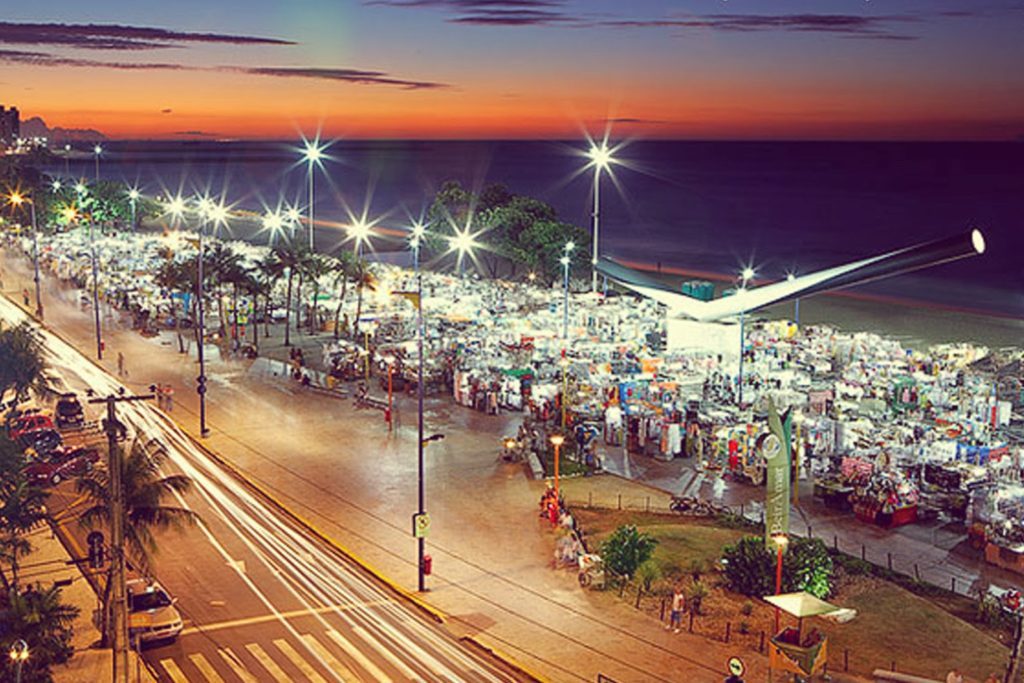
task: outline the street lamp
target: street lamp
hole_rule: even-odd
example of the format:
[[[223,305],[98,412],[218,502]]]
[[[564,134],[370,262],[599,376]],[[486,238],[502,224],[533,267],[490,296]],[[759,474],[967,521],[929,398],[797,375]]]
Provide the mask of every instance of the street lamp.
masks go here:
[[[304,142],[303,159],[307,164],[308,192],[308,219],[309,247],[311,251],[314,249],[314,165],[321,164],[325,147],[320,145],[318,140],[312,140]]]
[[[594,185],[593,210],[592,214],[593,222],[592,268],[592,292],[597,293],[597,266],[599,255],[599,243],[600,175],[603,170],[607,170],[614,161],[612,152],[605,141],[600,144],[592,143],[587,155],[591,160],[591,164],[594,168]]]
[[[462,264],[464,259],[467,255],[471,257],[474,250],[478,245],[475,239],[477,235],[470,232],[469,226],[464,229],[457,230],[449,239],[451,249],[457,253],[457,269],[460,274],[462,273]]]
[[[362,246],[364,242],[369,244],[369,239],[371,232],[371,225],[364,219],[360,219],[349,226],[348,231],[351,239],[355,240],[355,252],[357,259],[361,257]]]
[[[800,314],[800,298],[796,296],[794,303],[794,315],[795,319],[794,321],[797,326],[799,326]],[[793,282],[796,278],[794,273],[791,272],[787,274],[787,282]]]
[[[41,321],[44,316],[43,306],[41,299],[41,286],[40,279],[38,234],[35,207],[35,201],[26,197],[19,192],[15,191],[9,196],[9,203],[16,208],[20,208],[21,204],[28,203],[30,210],[32,226],[33,242],[33,253],[34,283],[36,306],[36,315]]]
[[[782,580],[783,554],[788,544],[788,535],[784,533],[773,533],[771,536],[772,541],[776,544],[777,552],[776,576],[775,595],[781,594]],[[778,633],[780,626],[780,612],[778,606],[775,609],[775,632]]]
[[[9,652],[9,657],[14,665],[16,674],[15,683],[21,683],[22,669],[24,662],[28,660],[30,652],[29,647],[26,641],[22,639],[18,639],[13,644]]]
[[[560,500],[560,478],[559,474],[560,458],[560,449],[564,442],[564,436],[561,434],[554,434],[550,437],[550,441],[555,450],[554,471],[554,485],[556,506]]]
[[[222,204],[215,204],[207,197],[197,198],[197,206],[200,219],[197,259],[197,276],[198,340],[197,355],[200,368],[197,380],[197,392],[200,402],[200,435],[204,437],[210,434],[206,424],[206,386],[204,345],[205,341],[204,298],[203,240],[205,224],[210,221],[215,225],[226,222],[228,214],[227,208]]]
[[[65,177],[70,177],[69,169],[69,165],[70,153],[72,149],[71,144],[67,143],[64,145],[65,173]]]
[[[426,228],[421,222],[415,222],[410,231],[409,245],[413,249],[414,263],[414,269],[418,276],[419,268],[420,251],[426,232]]]
[[[98,361],[103,359],[103,345],[98,293],[98,261],[95,242],[95,225],[91,211],[88,215],[89,225],[89,234],[91,257],[91,265],[93,284],[92,298],[93,302],[96,344]],[[75,186],[75,191],[78,197],[79,206],[82,206],[88,191],[84,183],[78,182]],[[77,218],[77,213],[71,216]]]
[[[101,145],[98,144],[94,146],[93,151],[95,159],[95,180],[98,182],[100,178],[99,171],[99,165],[100,157],[103,152],[103,149]]]
[[[136,204],[141,195],[137,188],[132,187],[129,191],[128,196],[131,208],[131,223],[133,233],[136,229]]]
[[[563,340],[566,340],[568,335],[567,331],[568,327],[568,303],[569,281],[569,272],[571,261],[571,253],[575,247],[574,241],[568,241],[565,246],[563,254],[559,261],[563,267]]]
[[[742,407],[743,401],[743,373],[745,338],[745,310],[741,309],[740,314],[740,332],[739,334],[740,340],[738,374],[738,381],[737,408]],[[747,283],[754,278],[755,272],[752,268],[748,266],[740,274],[742,282],[740,289],[736,292],[736,296],[740,297],[745,296]]]

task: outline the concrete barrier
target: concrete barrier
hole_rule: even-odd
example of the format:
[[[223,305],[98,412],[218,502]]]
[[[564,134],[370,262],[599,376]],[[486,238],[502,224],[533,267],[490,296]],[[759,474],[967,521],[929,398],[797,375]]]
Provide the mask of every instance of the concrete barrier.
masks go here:
[[[933,679],[925,678],[904,673],[880,669],[876,669],[873,673],[872,676],[875,683],[942,683]]]

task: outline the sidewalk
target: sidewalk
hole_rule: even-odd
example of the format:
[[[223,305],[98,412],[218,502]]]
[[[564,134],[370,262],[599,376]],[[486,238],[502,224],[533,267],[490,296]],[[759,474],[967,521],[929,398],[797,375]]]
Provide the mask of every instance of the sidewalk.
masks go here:
[[[551,570],[554,537],[535,514],[544,483],[526,480],[521,466],[499,461],[500,439],[516,427],[520,414],[489,417],[455,405],[447,398],[430,398],[425,410],[428,431],[445,433],[445,439],[428,447],[426,485],[428,508],[433,519],[427,552],[433,556],[435,571],[426,600],[448,615],[448,628],[501,652],[554,681],[594,681],[600,673],[617,681],[679,681],[716,683],[724,678],[727,658],[739,654],[748,666],[747,681],[766,681],[766,659],[755,653],[687,634],[667,634],[660,624],[611,594],[580,590],[574,573]],[[201,442],[407,591],[416,589],[415,543],[408,524],[416,499],[416,458],[415,399],[398,397],[405,423],[390,433],[378,410],[355,410],[350,402],[327,399],[276,373],[274,363],[222,359],[213,345],[208,345],[208,423],[213,432]],[[105,367],[116,375],[116,355],[123,352],[130,375],[124,383],[140,390],[157,381],[175,387],[174,419],[198,440],[198,402],[194,389],[197,370],[193,357],[179,354],[173,333],[149,340],[119,326],[117,314],[104,313]],[[82,307],[78,293],[47,277],[44,295],[48,325],[92,357],[95,347],[90,309]],[[7,290],[17,292],[29,278],[22,262],[5,258]],[[281,345],[281,336],[260,339],[263,354]],[[638,484],[622,480],[628,494]]]
[[[23,559],[19,578],[23,585],[37,584],[44,589],[57,582],[62,582],[61,595],[63,601],[81,610],[73,625],[72,645],[76,652],[66,664],[54,667],[52,671],[55,683],[80,683],[84,681],[110,681],[112,674],[112,650],[93,647],[100,641],[100,633],[92,622],[92,615],[98,604],[96,595],[77,567],[70,562],[72,558],[49,525],[44,525],[26,535],[33,547],[31,554]],[[129,652],[130,680],[148,683],[156,680],[135,652]]]

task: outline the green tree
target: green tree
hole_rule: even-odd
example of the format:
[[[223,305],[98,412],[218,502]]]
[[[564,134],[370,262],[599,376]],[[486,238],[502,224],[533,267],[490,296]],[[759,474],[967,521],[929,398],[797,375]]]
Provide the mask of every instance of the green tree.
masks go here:
[[[783,559],[783,592],[805,591],[819,598],[825,599],[832,593],[834,568],[832,559],[824,542],[820,539],[792,538]]]
[[[42,348],[38,338],[29,323],[24,322],[12,328],[0,328],[0,400],[4,400],[9,392],[13,394],[12,398],[18,402],[25,401],[31,392],[42,393],[48,388],[43,374],[46,366],[42,353]]]
[[[725,576],[728,586],[733,590],[748,595],[761,597],[775,593],[777,556],[766,548],[763,537],[750,536],[740,539],[736,544],[726,547],[723,556],[725,563]],[[820,598],[826,598],[831,593],[834,568],[831,557],[824,543],[819,539],[792,538],[783,557],[782,592],[805,591]]]
[[[29,647],[30,657],[22,663],[21,680],[25,683],[45,683],[51,681],[50,667],[68,662],[74,652],[71,642],[73,623],[79,612],[78,608],[61,602],[61,588],[52,586],[41,590],[28,591],[10,596],[6,623],[7,631],[3,640],[3,653],[7,652],[10,644],[19,639],[24,640]],[[0,658],[0,680],[15,681],[15,666],[9,657],[4,656]]]
[[[344,249],[337,252],[335,257],[334,268],[335,277],[332,285],[338,289],[338,300],[334,315],[334,338],[338,339],[340,335],[340,323],[341,313],[347,291],[349,279],[354,278],[357,270],[357,258],[350,250]]]
[[[306,264],[306,276],[312,284],[312,294],[309,319],[309,333],[313,335],[320,326],[318,301],[321,288],[321,280],[332,272],[334,264],[331,259],[321,254],[311,253]]]
[[[183,494],[191,488],[192,480],[183,474],[163,475],[161,471],[167,458],[167,451],[152,442],[143,444],[136,440],[123,456],[117,459],[120,464],[124,506],[125,550],[127,557],[144,572],[149,573],[152,555],[157,551],[156,531],[179,530],[198,521],[198,515],[185,508],[165,504],[165,500],[177,494]],[[85,495],[89,506],[80,516],[79,523],[87,528],[109,528],[112,513],[108,472],[96,470],[76,482],[78,492]],[[106,617],[109,612],[111,583],[109,575],[102,598],[104,622],[101,632],[107,634]]]
[[[290,322],[293,286],[294,279],[303,260],[302,245],[294,239],[273,247],[273,272],[277,274],[287,273],[287,282],[285,312],[285,323],[284,327],[285,333],[284,346],[290,346]]]
[[[155,283],[162,288],[168,290],[173,293],[188,294],[194,308],[196,302],[195,291],[197,272],[195,259],[180,260],[175,258],[173,254],[168,254],[167,258],[160,266],[154,278]],[[183,320],[187,315],[194,321],[196,317],[192,311],[183,310],[179,316],[177,310],[179,298],[171,296],[171,315],[177,320],[175,325],[180,353],[185,353],[184,340],[181,332]]]
[[[766,548],[762,537],[749,536],[740,539],[737,543],[726,547],[723,553],[725,564],[724,576],[730,589],[746,595],[761,597],[774,593],[774,559]]]
[[[639,531],[635,525],[621,525],[601,545],[601,554],[605,567],[615,575],[631,580],[638,568],[651,557],[658,542],[647,533]]]
[[[8,592],[16,593],[18,589],[18,571],[20,558],[31,552],[31,543],[23,536],[47,519],[45,504],[45,495],[41,489],[30,485],[24,476],[19,473],[13,477],[0,510],[0,560],[10,569],[11,577],[9,581],[4,571],[0,571],[0,579]]]

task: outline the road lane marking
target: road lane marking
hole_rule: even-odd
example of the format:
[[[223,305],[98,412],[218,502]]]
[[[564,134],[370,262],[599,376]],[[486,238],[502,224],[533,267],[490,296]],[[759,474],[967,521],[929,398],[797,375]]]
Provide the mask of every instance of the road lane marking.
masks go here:
[[[332,629],[327,631],[328,637],[335,641],[346,653],[355,660],[379,683],[392,683],[392,679],[379,668],[340,633]]]
[[[302,639],[311,650],[315,652],[320,659],[334,672],[339,675],[346,681],[358,682],[359,680],[351,670],[332,655],[330,651],[311,634],[303,634]]]
[[[365,641],[394,666],[409,680],[422,682],[424,679],[388,649],[386,648],[361,626],[355,626],[352,631]]]
[[[257,643],[251,643],[244,646],[274,678],[279,683],[291,683],[291,679],[269,656]]]
[[[184,636],[213,631],[258,624],[285,619],[291,619],[322,614],[361,609],[369,607],[384,606],[392,604],[394,600],[382,600],[361,602],[357,604],[337,605],[326,606],[314,609],[303,609],[231,620],[209,624],[203,624],[184,629],[179,636]]]
[[[218,650],[221,657],[238,677],[245,683],[258,683],[258,681],[244,666],[240,660],[230,648],[222,648]]]
[[[187,655],[189,659],[210,683],[224,683],[223,679],[214,669],[202,653],[194,653]]]
[[[173,659],[165,659],[160,660],[160,664],[170,677],[174,683],[190,683]]]
[[[273,642],[284,655],[295,664],[312,683],[326,683],[326,680],[311,666],[304,659],[285,639],[275,639]]]

